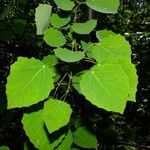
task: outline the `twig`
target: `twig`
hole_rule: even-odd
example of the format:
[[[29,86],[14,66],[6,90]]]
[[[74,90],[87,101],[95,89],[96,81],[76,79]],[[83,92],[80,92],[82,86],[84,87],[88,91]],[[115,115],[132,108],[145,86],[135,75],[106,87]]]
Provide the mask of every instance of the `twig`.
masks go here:
[[[67,75],[69,73],[65,73],[65,74],[59,82],[57,87],[54,93],[54,97],[55,97],[58,90],[62,83],[64,79]]]

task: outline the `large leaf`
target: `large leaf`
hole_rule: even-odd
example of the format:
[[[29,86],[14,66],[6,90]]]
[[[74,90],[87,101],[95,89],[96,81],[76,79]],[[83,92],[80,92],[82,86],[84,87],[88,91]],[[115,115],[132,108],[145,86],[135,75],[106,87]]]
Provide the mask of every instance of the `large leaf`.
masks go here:
[[[79,146],[85,148],[96,148],[97,146],[97,140],[95,135],[85,127],[81,127],[79,128],[73,133],[74,143]]]
[[[64,1],[60,0],[54,0],[54,1],[59,8],[66,11],[73,10],[71,9],[75,6],[74,2],[73,2],[70,0],[62,0]]]
[[[44,33],[44,38],[43,38],[48,45],[55,47],[63,46],[65,44],[66,40],[62,33],[58,30],[53,28],[51,28],[47,29]]]
[[[44,103],[44,106],[43,115],[42,115],[49,133],[51,133],[68,124],[72,110],[70,107],[70,105],[63,101],[56,100],[50,99],[48,101]]]
[[[122,68],[126,74],[128,76],[129,80],[130,87],[128,95],[128,100],[134,101],[137,99],[135,98],[136,94],[138,81],[138,75],[137,77],[135,65],[131,63],[131,59],[129,58],[123,58],[121,57],[119,58],[115,59],[117,58],[111,59],[111,63],[112,64],[120,64]],[[103,62],[103,64],[110,63],[110,62],[106,61],[107,62]]]
[[[97,22],[96,20],[92,20],[92,19],[84,23],[76,23],[72,25],[72,30],[77,33],[80,34],[89,34],[93,29],[94,31],[95,26],[96,28]]]
[[[70,22],[71,18],[72,17],[62,18],[57,15],[58,14],[53,14],[51,18],[51,22],[50,20],[51,25],[55,28],[59,28],[64,26]]]
[[[126,57],[130,58],[131,56],[131,51],[129,43],[127,42],[123,36],[119,35],[111,35],[106,38],[103,38],[100,43],[96,44],[93,48],[92,52],[93,56],[93,58],[95,58],[98,63],[102,63],[103,61],[107,61],[106,60],[111,62],[111,59],[119,57]]]
[[[38,4],[40,5],[36,8],[35,19],[37,30],[37,35],[42,35],[45,30],[49,27],[49,23],[51,14],[52,6],[51,6],[47,4]]]
[[[54,87],[52,77],[54,73],[45,65],[40,61],[33,58],[30,59],[26,58],[19,57],[17,62],[14,63],[11,67],[10,74],[8,77],[7,81],[6,90],[8,101],[8,108],[21,107],[26,107],[36,103],[48,97],[49,93],[53,88]]]
[[[129,80],[128,76],[126,74],[120,65],[116,64],[106,64],[104,65],[97,65],[90,70],[86,72],[86,73],[82,75],[82,78],[80,82],[80,86],[81,92],[86,98],[88,100],[93,104],[97,106],[98,107],[111,111],[123,113],[126,103],[127,100],[130,87]]]
[[[92,9],[99,12],[106,13],[117,13],[118,8],[119,4],[119,0],[111,0],[113,1],[107,0],[86,0],[86,4]]]
[[[30,113],[31,114],[24,114],[22,121],[23,125],[23,127],[26,133],[30,140],[34,145],[34,146],[40,150],[46,150],[50,149],[50,142],[48,138],[48,134],[47,134],[45,129],[44,126],[44,121],[42,119],[42,110],[39,111]]]
[[[85,56],[83,52],[79,51],[72,51],[65,48],[60,48],[60,47],[56,49],[55,48],[54,52],[57,57],[61,60],[67,62],[74,62],[79,61],[85,57],[83,56]]]

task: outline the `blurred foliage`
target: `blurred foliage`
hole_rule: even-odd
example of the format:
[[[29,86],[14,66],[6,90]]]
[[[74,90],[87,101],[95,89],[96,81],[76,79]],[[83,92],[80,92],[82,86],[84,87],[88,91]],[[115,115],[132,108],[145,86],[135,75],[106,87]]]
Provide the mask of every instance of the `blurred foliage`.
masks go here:
[[[113,15],[105,14],[99,14],[93,11],[91,16],[98,19],[98,24],[97,29],[109,29],[117,33],[124,35],[129,41],[132,47],[132,60],[136,65],[139,78],[139,82],[137,96],[137,103],[128,102],[126,109],[123,115],[104,111],[93,106],[83,99],[82,101],[78,94],[74,92],[70,93],[68,98],[74,107],[75,113],[84,120],[84,124],[87,124],[96,134],[101,144],[99,147],[100,150],[131,150],[129,149],[145,150],[150,143],[150,71],[149,67],[150,61],[150,51],[149,47],[150,39],[150,7],[149,0],[121,0],[121,5],[117,14]],[[35,30],[34,17],[35,9],[39,3],[48,3],[44,0],[2,0],[0,8],[0,80],[0,103],[2,104],[0,112],[0,145],[9,145],[11,149],[23,149],[23,144],[25,140],[28,140],[24,132],[20,121],[22,117],[22,110],[18,109],[10,110],[6,110],[6,99],[5,90],[6,78],[9,73],[9,67],[16,59],[19,56],[33,57],[41,59],[46,55],[51,52],[51,48],[45,44],[40,36],[35,36]],[[77,13],[77,19],[87,20],[89,16],[86,6],[81,6]],[[70,65],[66,65],[65,68],[60,66],[62,72],[68,69],[77,67]],[[89,67],[84,64],[80,64],[82,69],[83,65],[84,68]],[[91,36],[92,41],[96,40],[96,37]],[[60,89],[60,93],[66,89]],[[73,126],[71,130],[75,130]],[[31,147],[33,147],[31,143]]]

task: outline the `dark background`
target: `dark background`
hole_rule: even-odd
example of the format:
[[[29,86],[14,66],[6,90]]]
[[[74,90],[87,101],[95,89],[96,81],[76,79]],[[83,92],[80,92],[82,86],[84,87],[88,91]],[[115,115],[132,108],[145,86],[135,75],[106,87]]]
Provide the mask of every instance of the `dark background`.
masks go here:
[[[92,17],[98,19],[97,30],[107,29],[124,35],[131,45],[132,51],[132,62],[136,65],[139,82],[136,97],[136,103],[128,102],[125,111],[123,115],[104,111],[105,110],[100,110],[91,105],[86,101],[82,104],[78,102],[79,97],[76,92],[72,92],[70,98],[72,101],[77,100],[75,104],[75,110],[79,110],[83,120],[90,127],[94,129],[101,144],[99,150],[129,150],[129,145],[133,146],[136,150],[143,150],[150,149],[150,65],[150,0],[121,0],[121,5],[117,14],[111,15],[93,12]],[[23,130],[21,122],[22,114],[22,110],[20,109],[6,110],[7,102],[7,98],[5,92],[6,79],[9,74],[10,65],[16,60],[18,56],[33,57],[40,59],[52,52],[52,49],[46,45],[40,36],[36,36],[36,30],[34,20],[35,9],[39,3],[47,3],[45,0],[16,0],[15,2],[10,0],[0,0],[0,15],[7,7],[8,12],[4,18],[0,18],[0,145],[8,145],[13,150],[18,150],[23,149],[23,143],[28,140]],[[78,9],[79,13],[78,20],[88,20],[88,9],[84,6]],[[17,19],[22,19],[26,21],[25,25],[14,22]],[[91,34],[91,40],[95,40],[94,34]],[[98,118],[95,122],[93,118],[94,116]],[[69,68],[65,67],[63,71],[65,71]],[[96,124],[95,128],[92,126]],[[33,148],[31,144],[32,150]]]

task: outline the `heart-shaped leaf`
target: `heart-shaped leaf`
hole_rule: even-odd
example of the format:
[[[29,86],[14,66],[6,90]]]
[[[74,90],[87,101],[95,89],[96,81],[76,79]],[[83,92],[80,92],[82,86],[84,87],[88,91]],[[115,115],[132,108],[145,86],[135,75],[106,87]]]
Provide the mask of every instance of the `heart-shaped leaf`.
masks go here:
[[[65,102],[57,100],[51,99],[48,100],[48,101],[44,103],[44,108],[42,116],[44,121],[45,121],[46,126],[49,132],[50,133],[51,133],[66,125],[69,121],[71,113],[72,113],[72,108],[71,110],[70,105]]]
[[[49,67],[45,65],[40,61],[33,58],[29,59],[27,58],[19,57],[17,62],[14,63],[11,67],[10,74],[7,79],[6,91],[8,100],[8,108],[21,107],[26,107],[34,104],[48,97],[48,96],[50,92],[54,87],[52,78],[54,73],[52,71]]]

